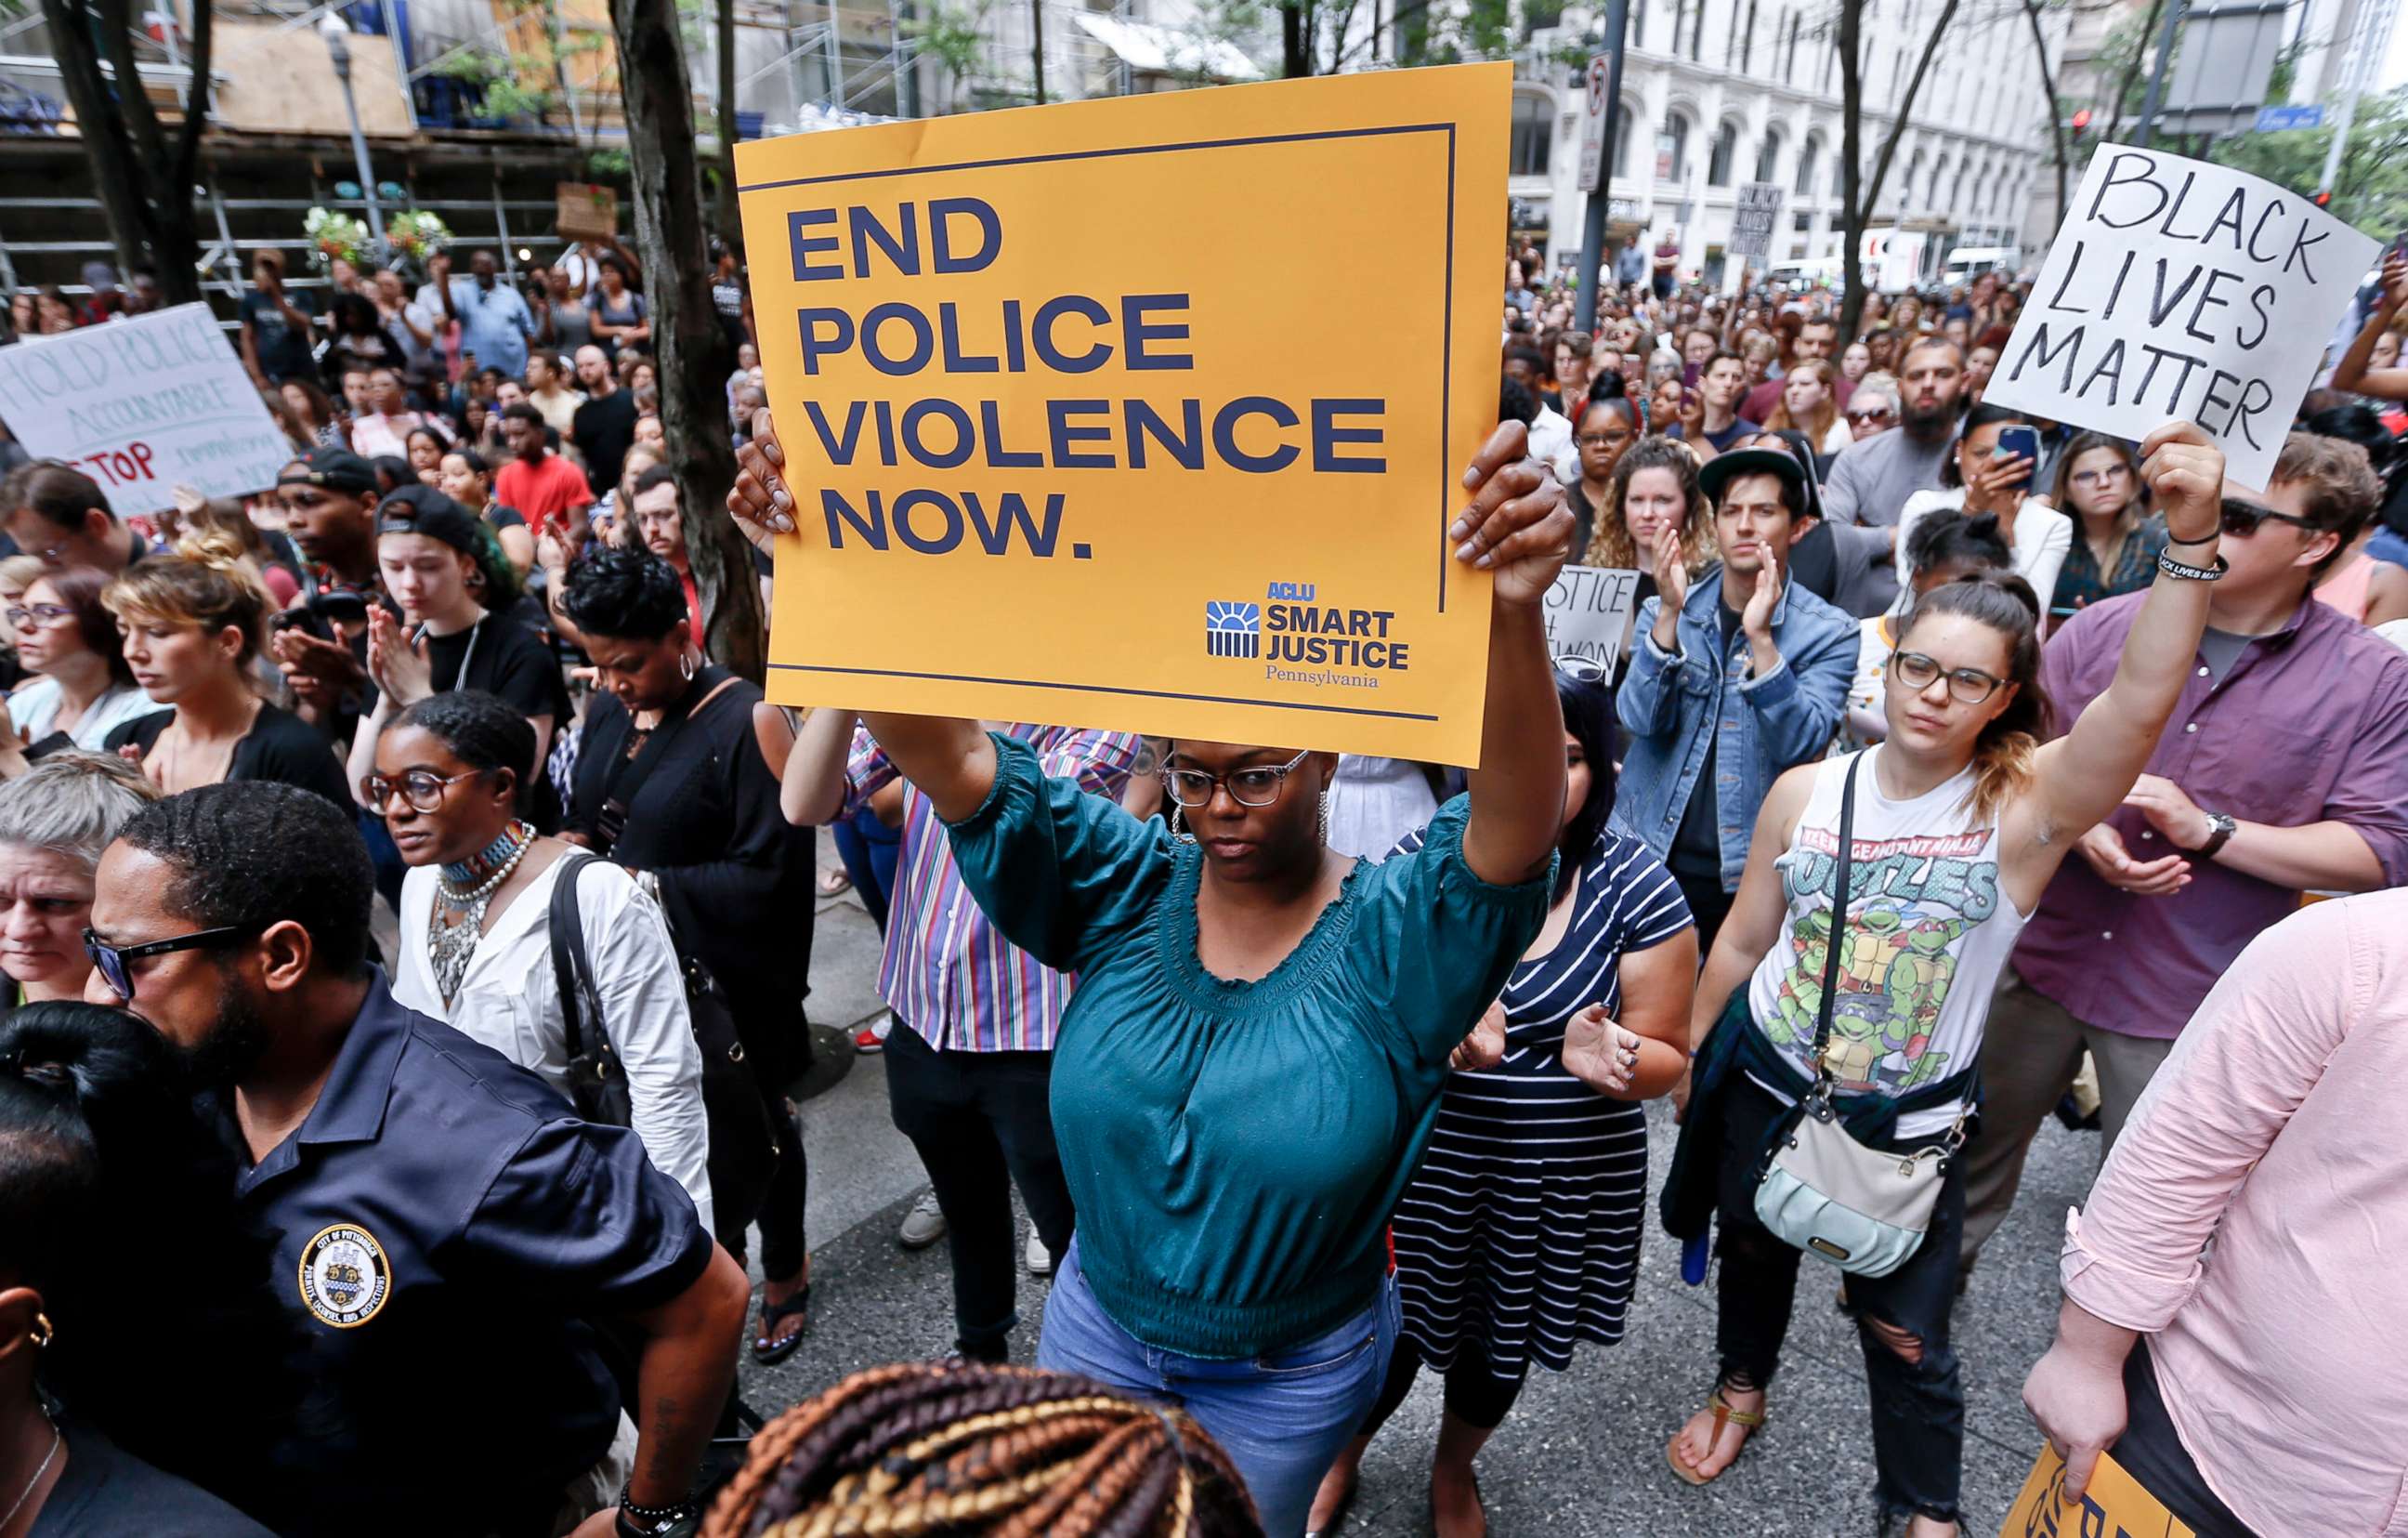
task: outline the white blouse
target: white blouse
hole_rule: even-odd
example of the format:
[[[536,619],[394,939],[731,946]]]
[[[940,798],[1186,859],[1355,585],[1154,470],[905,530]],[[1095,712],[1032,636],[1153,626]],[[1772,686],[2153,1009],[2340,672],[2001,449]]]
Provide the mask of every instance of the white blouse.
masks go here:
[[[69,735],[76,748],[93,752],[102,752],[107,735],[121,724],[166,708],[153,702],[144,691],[131,684],[105,692],[89,705]],[[57,679],[38,674],[21,684],[7,699],[8,714],[29,745],[52,734],[63,694]]]
[[[713,1212],[708,1171],[709,1139],[702,1091],[700,1054],[693,1035],[679,961],[661,909],[620,866],[595,859],[583,868],[577,894],[586,950],[609,1039],[628,1078],[634,1128],[655,1167],[681,1186],[693,1200],[705,1230],[712,1232]],[[406,1006],[440,1020],[541,1076],[565,1097],[569,1093],[566,1034],[549,936],[550,905],[558,872],[572,855],[564,855],[541,871],[500,912],[475,948],[456,997],[447,1008],[434,981],[428,941],[439,873],[437,867],[414,867],[407,872],[399,907],[400,954],[393,973],[394,993]]]
[[[2072,539],[2073,524],[2066,514],[2028,496],[2020,503],[2015,514],[2011,553],[2014,570],[2031,584],[2042,607],[2043,621]],[[1931,511],[1962,511],[1964,489],[1919,491],[1908,498],[1899,520],[1896,551],[1899,596],[1891,612],[1903,616],[1913,605],[1913,570],[1908,553],[1909,539],[1917,522]]]

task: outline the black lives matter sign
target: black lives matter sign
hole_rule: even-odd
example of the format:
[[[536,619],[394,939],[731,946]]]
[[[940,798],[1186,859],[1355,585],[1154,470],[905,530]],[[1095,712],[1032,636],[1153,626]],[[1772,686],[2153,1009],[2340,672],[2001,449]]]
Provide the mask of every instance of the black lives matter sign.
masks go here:
[[[2262,488],[2329,337],[2374,258],[2377,243],[2286,190],[2222,165],[2106,144],[2095,154],[1985,395],[1984,400],[2135,440],[2169,420],[2194,421],[2224,449],[2233,482]]]

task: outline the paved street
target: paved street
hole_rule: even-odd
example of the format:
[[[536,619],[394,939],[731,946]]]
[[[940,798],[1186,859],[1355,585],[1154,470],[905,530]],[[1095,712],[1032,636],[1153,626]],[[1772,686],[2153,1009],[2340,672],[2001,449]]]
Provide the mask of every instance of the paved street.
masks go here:
[[[1691,1490],[1667,1466],[1663,1445],[1712,1386],[1712,1292],[1681,1283],[1676,1250],[1652,1229],[1629,1336],[1618,1349],[1582,1348],[1568,1374],[1538,1373],[1478,1464],[1494,1532],[1518,1534],[1868,1534],[1873,1530],[1870,1434],[1861,1359],[1856,1337],[1831,1305],[1837,1273],[1805,1268],[1787,1356],[1773,1393],[1771,1423],[1733,1470],[1709,1490]],[[811,1174],[810,1218],[815,1267],[812,1323],[803,1349],[775,1369],[744,1368],[746,1399],[769,1414],[868,1364],[942,1353],[951,1347],[950,1280],[943,1244],[911,1255],[896,1246],[895,1229],[924,1181],[912,1151],[888,1121],[882,1058],[861,1057],[802,1108]],[[2022,1376],[2046,1344],[2056,1311],[2055,1263],[2064,1208],[2080,1197],[2095,1169],[2097,1141],[2049,1125],[2035,1153],[2018,1210],[1990,1247],[1983,1273],[1956,1313],[1956,1340],[1969,1390],[1965,1531],[1988,1538],[2028,1468],[2039,1440],[2018,1401]],[[1366,1460],[1364,1490],[1345,1531],[1364,1534],[1426,1534],[1426,1459],[1438,1415],[1438,1385],[1426,1376]],[[851,895],[821,904],[810,1013],[816,1023],[850,1033],[880,1012],[875,988],[878,934]],[[1036,1344],[1046,1283],[1027,1278],[1014,1358],[1026,1360]],[[1669,1112],[1655,1106],[1653,1157],[1659,1178],[1671,1146]]]

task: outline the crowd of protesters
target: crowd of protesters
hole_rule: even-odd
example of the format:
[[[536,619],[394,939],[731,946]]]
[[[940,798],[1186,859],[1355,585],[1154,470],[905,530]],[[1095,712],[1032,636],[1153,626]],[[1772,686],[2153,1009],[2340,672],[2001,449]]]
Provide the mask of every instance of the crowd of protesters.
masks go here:
[[[1965,1396],[1950,1320],[2050,1113],[2095,1118],[2110,1158],[2066,1239],[2061,1327],[2027,1399],[2080,1480],[2106,1446],[2198,1534],[2378,1531],[2400,1488],[2408,1403],[2378,1344],[2322,1328],[2408,1307],[2395,1246],[2408,1172],[2372,1127],[2408,1087],[2397,894],[2408,875],[2407,578],[2401,263],[2258,493],[2226,484],[2221,453],[2186,423],[2132,444],[1982,400],[2026,292],[2000,272],[1940,294],[1872,296],[1851,325],[1824,291],[1710,293],[1632,237],[1586,332],[1530,250],[1508,259],[1497,431],[1470,466],[1450,542],[1494,581],[1486,714],[1479,769],[1039,724],[776,708],[715,654],[687,539],[732,514],[766,583],[809,478],[770,419],[737,259],[718,255],[727,434],[743,467],[724,508],[689,505],[661,419],[643,272],[624,245],[585,244],[518,284],[483,251],[434,258],[422,283],[343,267],[312,305],[259,252],[238,348],[293,455],[254,498],[129,508],[72,467],[14,455],[0,491],[10,692],[0,723],[0,960],[19,1007],[0,1023],[0,1532],[636,1534],[880,1531],[1337,1532],[1371,1444],[1426,1369],[1443,1385],[1428,1501],[1443,1538],[1487,1531],[1474,1460],[1528,1380],[1632,1328],[1656,1098],[1681,1112],[1660,1224],[1714,1278],[1715,1360],[1697,1363],[1698,1413],[1633,1443],[1690,1486],[1713,1483],[1769,1422],[1802,1259],[1836,1261],[1872,1394],[1870,1464],[1885,1531],[1960,1531]],[[814,906],[849,884],[879,925],[884,1019],[860,1033],[929,1182],[896,1239],[949,1257],[954,1358],[867,1372],[762,1425],[734,1393],[738,1359],[785,1360],[813,1317],[799,1118]],[[1800,1239],[1762,1200],[1770,1160],[1806,1115],[1934,1182],[1928,1224],[1878,1267]],[[1634,571],[1641,598],[1616,667],[1550,655],[1542,599],[1566,562]],[[33,295],[16,318],[29,336],[144,311],[157,291],[100,271],[83,306]],[[1007,1364],[1029,1272],[1052,1276],[1033,1369]],[[156,1370],[165,1295],[179,1370]]]

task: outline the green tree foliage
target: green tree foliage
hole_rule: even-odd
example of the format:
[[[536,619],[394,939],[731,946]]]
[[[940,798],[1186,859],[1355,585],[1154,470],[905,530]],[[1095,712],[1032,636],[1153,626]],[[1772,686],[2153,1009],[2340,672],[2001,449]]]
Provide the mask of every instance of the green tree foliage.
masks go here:
[[[2358,228],[2386,241],[2408,222],[2408,87],[2360,97],[2336,180],[2330,211]],[[2264,178],[2305,197],[2315,194],[2333,134],[2329,128],[2265,134],[2245,133],[2216,141],[2211,155],[2215,162]]]

